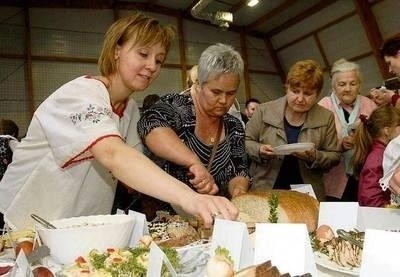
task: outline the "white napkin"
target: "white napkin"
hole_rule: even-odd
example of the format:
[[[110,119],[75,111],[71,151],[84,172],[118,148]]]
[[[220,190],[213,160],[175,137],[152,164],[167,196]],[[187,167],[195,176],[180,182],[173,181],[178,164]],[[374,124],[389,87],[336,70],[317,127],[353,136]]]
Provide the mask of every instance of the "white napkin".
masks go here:
[[[387,146],[384,152],[383,165],[382,163],[384,173],[383,177],[379,180],[379,182],[382,188],[382,190],[386,191],[387,190],[389,186],[389,182],[397,168],[399,168],[400,164],[400,136],[398,136],[390,142]]]

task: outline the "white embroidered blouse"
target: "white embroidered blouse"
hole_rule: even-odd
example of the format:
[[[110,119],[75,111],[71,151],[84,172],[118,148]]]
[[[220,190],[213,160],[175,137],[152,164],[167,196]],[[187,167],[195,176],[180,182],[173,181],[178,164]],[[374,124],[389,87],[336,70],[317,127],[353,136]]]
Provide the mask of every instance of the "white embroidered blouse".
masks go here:
[[[47,98],[37,109],[32,119],[26,136],[14,152],[13,161],[8,168],[0,184],[0,211],[5,214],[6,220],[12,228],[21,228],[32,223],[29,214],[36,213],[50,220],[60,218],[85,215],[100,214],[108,214],[111,210],[117,181],[108,170],[107,170],[91,156],[90,147],[103,138],[111,136],[120,137],[136,148],[141,149],[141,143],[137,135],[136,126],[139,115],[139,110],[134,100],[129,100],[121,117],[113,112],[108,92],[104,84],[97,80],[86,77],[80,77],[65,84]]]

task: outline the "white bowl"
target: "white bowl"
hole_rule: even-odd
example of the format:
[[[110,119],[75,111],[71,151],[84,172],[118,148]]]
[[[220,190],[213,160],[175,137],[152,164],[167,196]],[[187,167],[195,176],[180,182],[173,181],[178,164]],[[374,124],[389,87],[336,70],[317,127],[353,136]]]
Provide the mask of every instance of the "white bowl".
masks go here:
[[[57,227],[57,229],[47,229],[37,224],[36,229],[43,244],[50,248],[50,255],[58,262],[62,264],[70,264],[74,262],[77,257],[87,255],[93,249],[104,251],[108,248],[123,248],[128,246],[134,225],[134,218],[128,215],[101,215],[78,217],[69,218],[51,221],[51,223]]]

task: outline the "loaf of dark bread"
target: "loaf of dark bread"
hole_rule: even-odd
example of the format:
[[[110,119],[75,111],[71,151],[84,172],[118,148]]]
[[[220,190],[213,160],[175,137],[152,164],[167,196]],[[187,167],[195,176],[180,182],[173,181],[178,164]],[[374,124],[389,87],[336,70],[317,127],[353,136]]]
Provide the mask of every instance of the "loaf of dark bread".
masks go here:
[[[276,209],[277,219],[277,223],[305,223],[309,232],[314,231],[317,227],[319,208],[319,202],[314,198],[304,193],[287,190],[271,190],[269,191],[263,191],[251,192],[240,195],[232,199],[232,203],[239,209],[239,216],[238,220],[247,223],[265,223],[270,222],[269,218],[271,209],[270,200],[273,195],[275,195],[278,201],[278,205]]]
[[[268,261],[263,263],[245,268],[239,271],[234,274],[234,277],[281,277],[281,275],[279,271],[276,266],[272,266],[271,262],[269,261]]]

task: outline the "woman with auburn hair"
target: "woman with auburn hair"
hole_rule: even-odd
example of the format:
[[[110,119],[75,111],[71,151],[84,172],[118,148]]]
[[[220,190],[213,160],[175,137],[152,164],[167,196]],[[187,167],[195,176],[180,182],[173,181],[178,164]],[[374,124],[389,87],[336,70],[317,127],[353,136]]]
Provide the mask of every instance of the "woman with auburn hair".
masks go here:
[[[14,159],[0,183],[0,211],[4,213],[6,221],[11,227],[20,229],[33,223],[29,215],[33,213],[38,214],[49,220],[83,215],[106,214],[111,212],[117,180],[138,191],[177,205],[190,214],[202,217],[207,226],[211,225],[213,217],[217,214],[224,218],[233,219],[237,216],[237,210],[226,198],[199,194],[161,170],[141,153],[132,147],[140,144],[134,118],[140,112],[131,97],[132,93],[145,90],[158,76],[174,37],[174,30],[170,27],[161,25],[157,20],[139,13],[115,21],[106,33],[99,61],[100,76],[82,76],[65,84],[48,97],[36,110],[26,136],[14,153]]]
[[[276,100],[260,104],[247,124],[246,129],[246,150],[252,161],[249,174],[252,178],[252,185],[251,190],[290,189],[290,184],[311,184],[319,200],[323,201],[325,196],[322,176],[324,171],[329,169],[338,163],[340,158],[334,122],[334,117],[332,113],[316,104],[323,85],[323,73],[318,63],[312,60],[304,60],[295,63],[289,70],[285,85],[286,95]],[[293,152],[287,155],[279,155],[274,152],[274,147],[299,142],[314,142],[314,148],[303,151]]]

